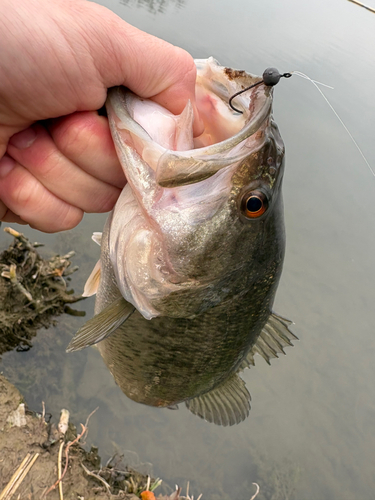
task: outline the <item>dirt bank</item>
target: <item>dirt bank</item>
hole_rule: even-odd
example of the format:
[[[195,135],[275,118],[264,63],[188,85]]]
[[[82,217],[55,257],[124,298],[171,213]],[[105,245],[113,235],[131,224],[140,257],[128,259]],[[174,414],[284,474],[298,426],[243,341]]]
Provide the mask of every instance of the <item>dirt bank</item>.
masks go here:
[[[86,452],[82,445],[89,426],[89,418],[77,431],[74,425],[70,424],[64,429],[64,416],[68,414],[64,409],[58,425],[48,423],[48,414],[42,415],[29,410],[24,406],[22,394],[0,374],[0,500],[41,500],[45,498],[49,500],[139,500],[156,500],[152,491],[161,481],[143,475],[121,463],[121,457],[116,456],[103,467],[96,447]],[[159,500],[193,500],[179,496],[179,490],[168,496],[159,496]],[[58,482],[59,474],[62,478],[60,486]]]

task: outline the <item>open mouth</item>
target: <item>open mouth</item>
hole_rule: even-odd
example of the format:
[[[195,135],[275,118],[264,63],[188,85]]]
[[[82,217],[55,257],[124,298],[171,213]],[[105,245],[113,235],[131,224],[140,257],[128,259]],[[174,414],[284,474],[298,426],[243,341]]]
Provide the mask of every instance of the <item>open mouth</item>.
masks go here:
[[[172,187],[195,183],[212,176],[219,170],[243,159],[249,154],[249,150],[257,147],[262,138],[257,132],[266,126],[272,107],[272,90],[264,84],[260,84],[249,92],[238,97],[235,105],[243,110],[243,114],[237,113],[230,108],[228,101],[233,94],[260,79],[241,71],[230,70],[219,65],[213,58],[205,60],[197,60],[197,82],[196,89],[198,109],[205,125],[205,132],[197,138],[193,139],[193,113],[190,102],[181,114],[177,117],[161,106],[149,100],[141,99],[120,86],[109,91],[108,106],[113,118],[112,131],[114,136],[119,135],[132,147],[149,167],[156,172],[156,182],[163,187]]]

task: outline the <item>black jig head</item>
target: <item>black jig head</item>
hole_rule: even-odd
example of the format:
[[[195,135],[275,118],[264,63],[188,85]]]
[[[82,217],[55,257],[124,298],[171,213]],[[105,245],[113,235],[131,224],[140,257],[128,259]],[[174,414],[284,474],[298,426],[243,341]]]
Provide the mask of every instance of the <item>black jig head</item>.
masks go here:
[[[239,113],[243,114],[243,112],[239,110],[232,105],[232,100],[236,97],[241,94],[262,83],[268,86],[273,86],[277,84],[282,77],[289,78],[292,76],[292,73],[288,73],[280,74],[276,68],[267,68],[264,72],[262,76],[262,80],[238,92],[231,96],[228,102],[229,106],[235,111]]]

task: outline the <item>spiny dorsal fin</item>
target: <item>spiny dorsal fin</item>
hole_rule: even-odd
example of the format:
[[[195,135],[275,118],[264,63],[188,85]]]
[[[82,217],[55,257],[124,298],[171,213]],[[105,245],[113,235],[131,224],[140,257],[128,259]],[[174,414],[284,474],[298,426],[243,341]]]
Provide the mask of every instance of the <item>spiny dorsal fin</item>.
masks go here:
[[[120,297],[83,325],[76,334],[67,347],[66,352],[74,352],[95,344],[103,340],[113,333],[135,310],[134,306],[129,303],[122,297]]]
[[[92,240],[100,246],[101,246],[102,236],[102,232],[94,232],[92,236]]]
[[[84,297],[88,297],[93,295],[96,294],[99,286],[101,271],[101,263],[100,259],[99,259],[86,282],[82,296]]]
[[[254,356],[257,353],[261,355],[269,365],[271,359],[278,357],[278,354],[285,354],[284,348],[288,346],[293,346],[292,340],[299,340],[289,329],[289,325],[293,322],[272,312],[268,319],[266,324],[263,328],[254,346],[240,365],[239,371],[255,365]]]
[[[236,374],[233,375],[217,387],[202,395],[185,402],[188,409],[194,414],[209,422],[219,425],[225,426],[237,424],[244,420],[249,414],[251,397],[245,385],[245,382]]]

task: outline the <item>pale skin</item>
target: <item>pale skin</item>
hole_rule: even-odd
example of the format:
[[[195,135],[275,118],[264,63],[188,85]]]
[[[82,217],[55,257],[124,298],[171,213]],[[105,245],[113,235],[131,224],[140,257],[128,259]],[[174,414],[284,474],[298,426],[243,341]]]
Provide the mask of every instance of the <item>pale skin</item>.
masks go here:
[[[183,50],[145,33],[128,24],[106,8],[84,0],[0,0],[0,221],[24,223],[45,232],[54,232],[73,228],[80,222],[85,212],[105,212],[112,209],[126,181],[114,150],[106,118],[95,112],[104,105],[108,88],[117,85],[124,85],[140,96],[152,99],[176,114],[180,113],[190,98],[195,111],[194,133],[199,136],[203,127],[196,110],[194,88],[196,72],[192,57]]]

